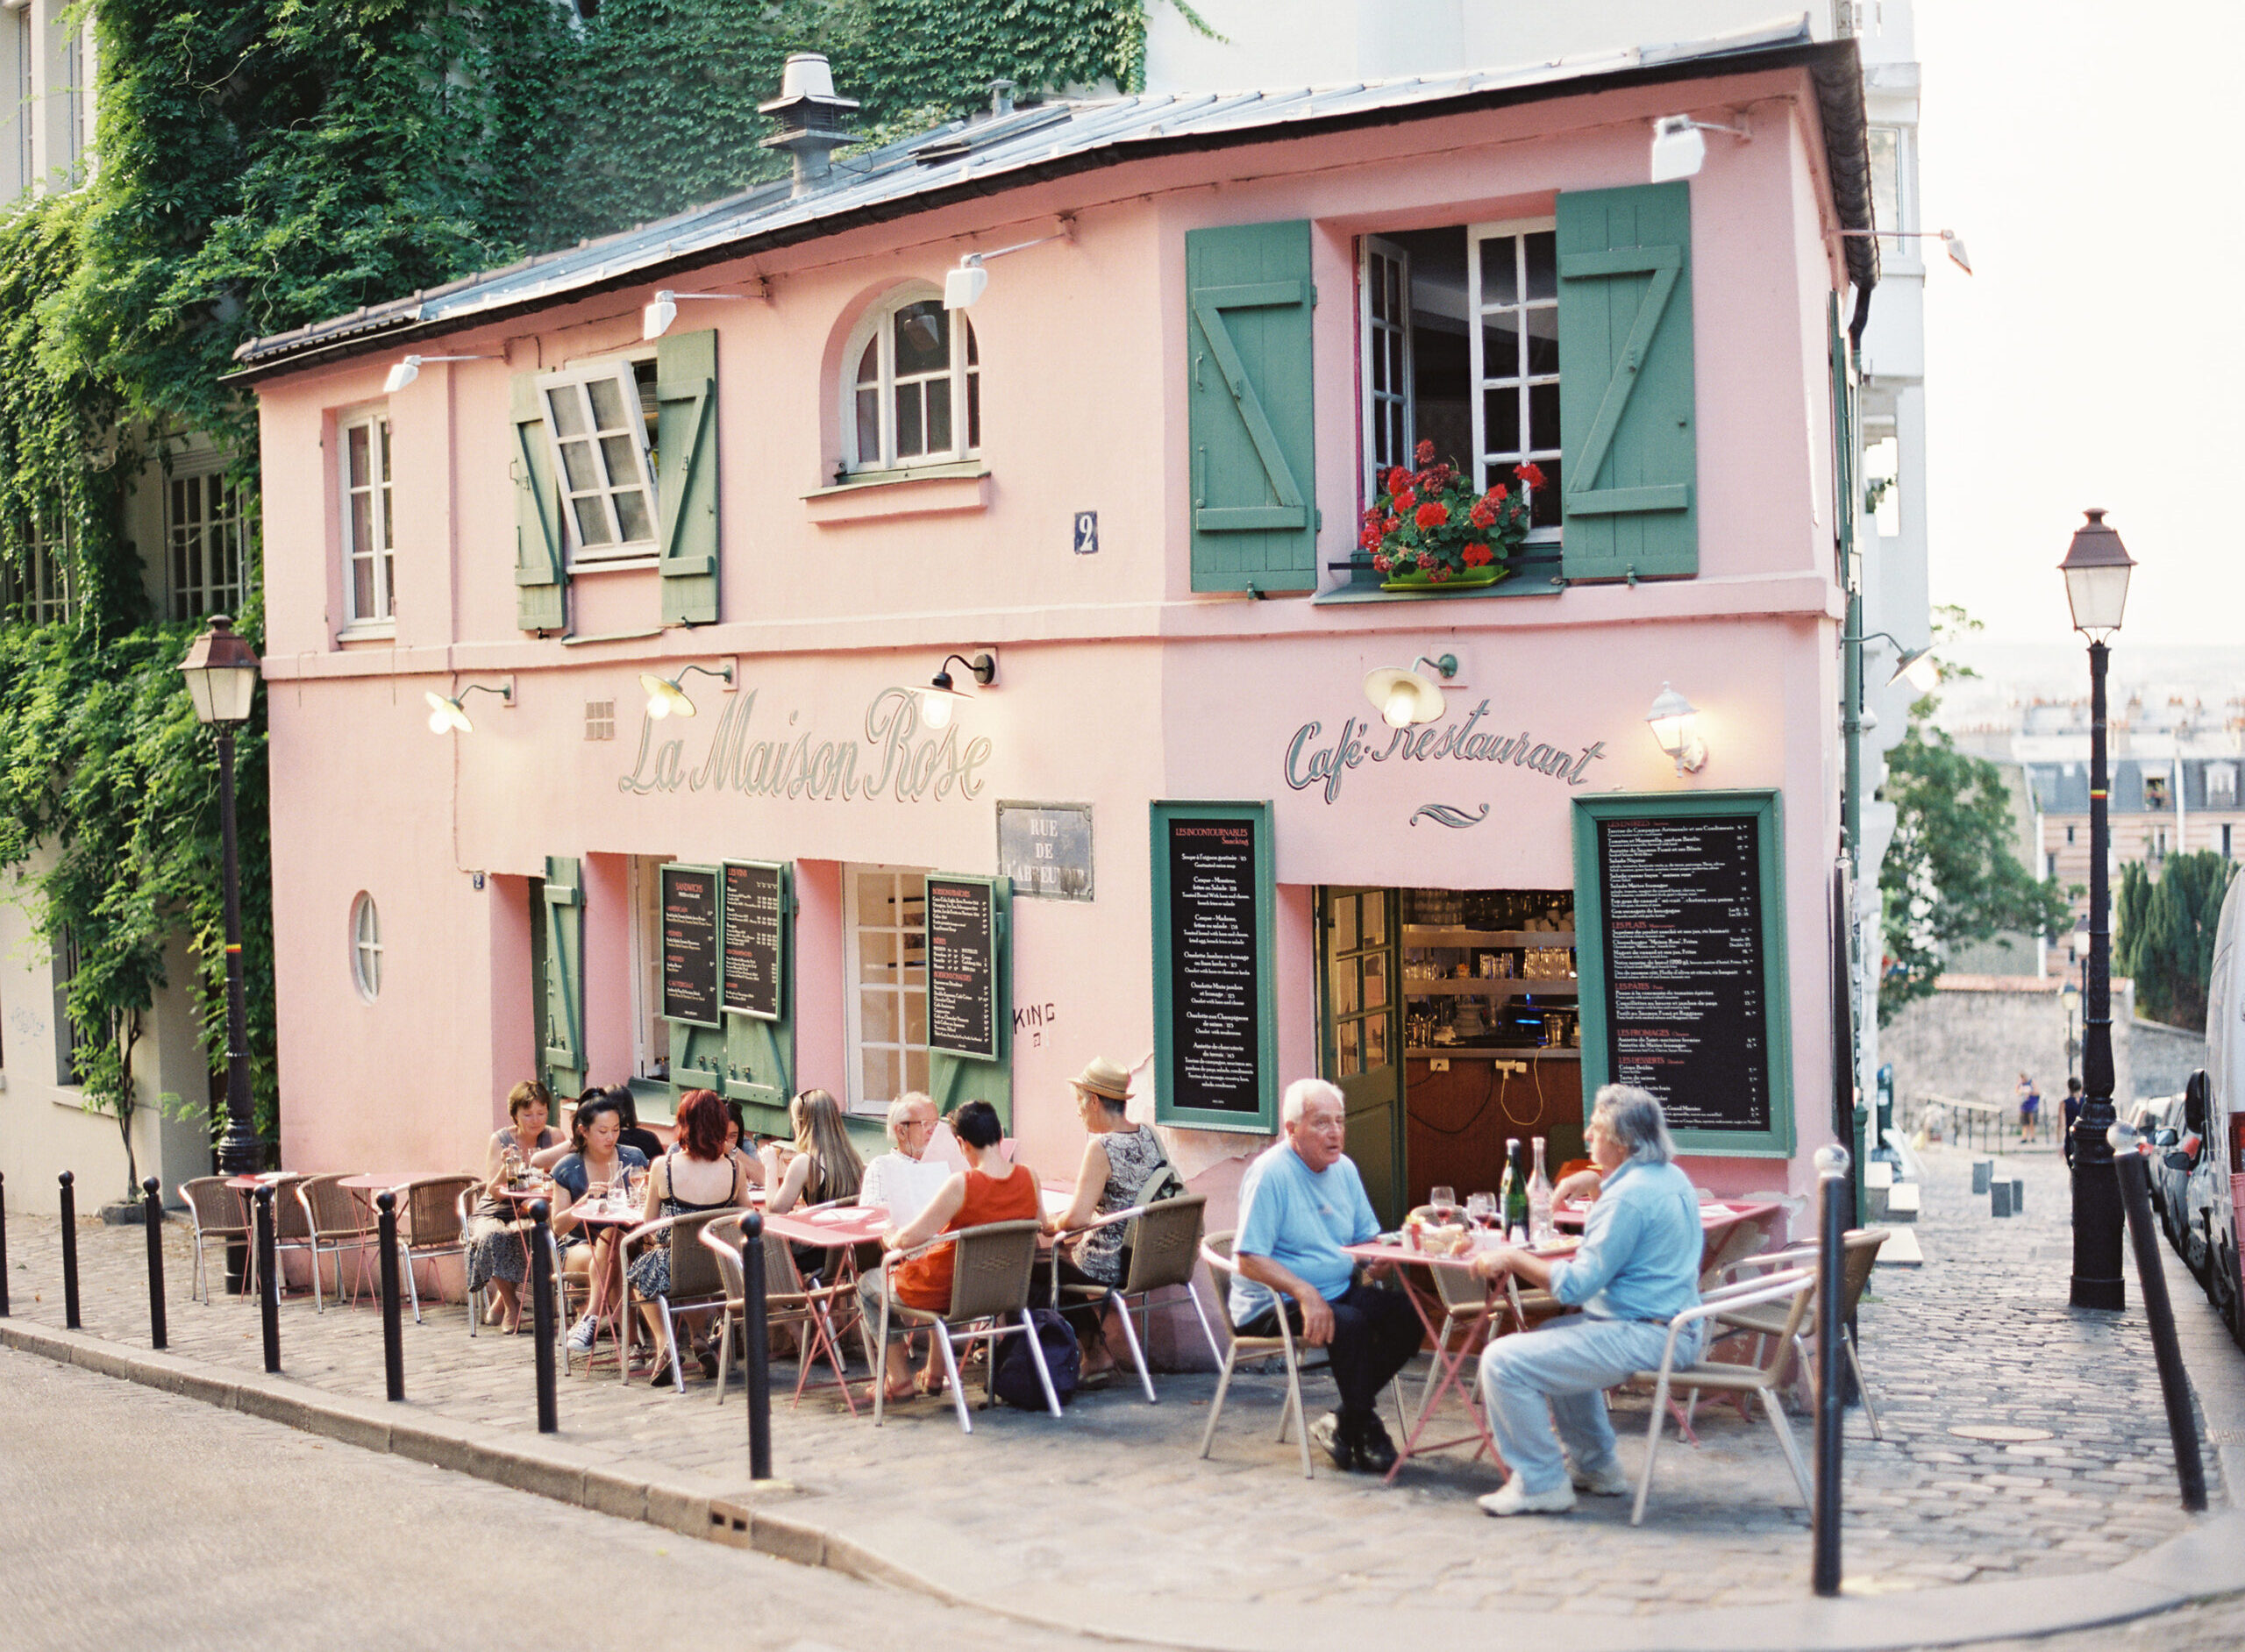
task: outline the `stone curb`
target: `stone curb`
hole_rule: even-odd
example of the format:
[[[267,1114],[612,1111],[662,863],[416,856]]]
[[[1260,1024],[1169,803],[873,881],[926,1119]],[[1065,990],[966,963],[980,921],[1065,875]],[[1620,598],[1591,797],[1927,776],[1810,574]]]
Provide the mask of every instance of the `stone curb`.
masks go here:
[[[1215,1652],[1298,1652],[1304,1647],[1463,1641],[1487,1633],[1488,1613],[1437,1607],[1311,1608],[1197,1603],[1187,1622],[1172,1605],[1118,1596],[1087,1600],[1083,1591],[1023,1573],[994,1577],[992,1554],[935,1521],[905,1513],[859,1521],[851,1532],[766,1506],[808,1492],[788,1483],[731,1484],[687,1473],[646,1478],[553,1439],[522,1440],[406,1406],[333,1395],[282,1377],[227,1372],[172,1354],[129,1349],[93,1336],[0,1319],[0,1345],[286,1425],[367,1449],[390,1453],[605,1513],[849,1575],[1067,1634]],[[2073,1577],[2063,1589],[2036,1578],[1731,1608],[1700,1608],[1654,1618],[1576,1613],[1505,1614],[1507,1631],[1550,1652],[1875,1652],[2033,1637],[2123,1622],[2245,1589],[2245,1511],[2203,1517],[2191,1530],[2095,1577]],[[973,1576],[978,1587],[966,1595],[938,1579]],[[1087,1620],[1087,1605],[1105,1608],[1101,1620]]]

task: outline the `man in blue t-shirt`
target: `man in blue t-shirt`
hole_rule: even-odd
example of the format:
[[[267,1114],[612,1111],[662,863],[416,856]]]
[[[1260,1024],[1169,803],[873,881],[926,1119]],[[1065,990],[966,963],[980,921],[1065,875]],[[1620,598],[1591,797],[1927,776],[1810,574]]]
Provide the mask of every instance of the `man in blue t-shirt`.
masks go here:
[[[1241,1215],[1234,1248],[1238,1269],[1229,1292],[1232,1320],[1244,1335],[1275,1335],[1282,1306],[1293,1331],[1309,1347],[1326,1346],[1341,1405],[1310,1428],[1311,1437],[1341,1469],[1384,1472],[1395,1463],[1395,1449],[1375,1412],[1379,1394],[1418,1350],[1423,1328],[1403,1294],[1358,1278],[1355,1263],[1342,1247],[1372,1239],[1379,1229],[1354,1164],[1345,1157],[1345,1104],[1340,1090],[1322,1079],[1300,1079],[1287,1088],[1282,1105],[1283,1139],[1251,1164],[1239,1190]]]

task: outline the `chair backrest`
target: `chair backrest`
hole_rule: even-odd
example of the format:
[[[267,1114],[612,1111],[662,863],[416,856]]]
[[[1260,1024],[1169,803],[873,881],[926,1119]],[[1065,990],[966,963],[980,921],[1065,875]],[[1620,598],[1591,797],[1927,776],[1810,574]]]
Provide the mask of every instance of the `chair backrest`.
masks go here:
[[[214,1176],[193,1178],[180,1185],[179,1193],[190,1209],[196,1228],[202,1232],[247,1232],[246,1219],[236,1193],[226,1186],[226,1178]]]
[[[1218,1314],[1229,1339],[1240,1340],[1230,1308],[1230,1282],[1237,1270],[1234,1256],[1235,1229],[1226,1229],[1207,1235],[1200,1249],[1200,1259],[1210,1271]]]
[[[481,1179],[467,1174],[417,1178],[399,1188],[401,1229],[413,1248],[445,1246],[461,1242],[463,1234],[458,1205],[460,1192]]]
[[[674,1300],[714,1297],[728,1288],[719,1272],[715,1251],[699,1243],[700,1235],[712,1221],[737,1218],[738,1214],[722,1210],[686,1214],[675,1218],[669,1231],[671,1285],[666,1294]]]
[[[295,1186],[296,1201],[305,1210],[310,1231],[322,1237],[359,1232],[364,1219],[362,1209],[340,1183],[347,1171],[309,1176]]]
[[[718,1214],[702,1226],[698,1236],[700,1246],[710,1252],[723,1290],[730,1303],[739,1304],[745,1300],[745,1271],[741,1257],[742,1240],[740,1227],[744,1212]]]
[[[1432,1277],[1438,1297],[1446,1310],[1461,1311],[1477,1309],[1486,1300],[1487,1285],[1465,1269],[1443,1266],[1434,1266],[1428,1269]]]
[[[1130,1296],[1159,1288],[1187,1285],[1198,1264],[1207,1195],[1187,1193],[1149,1207],[1130,1224],[1130,1267],[1120,1290]]]
[[[1879,1249],[1890,1235],[1890,1230],[1879,1228],[1850,1231],[1843,1235],[1844,1253],[1842,1281],[1843,1318],[1853,1318],[1875,1265]]]
[[[951,1236],[954,1245],[952,1297],[946,1319],[953,1323],[1026,1309],[1040,1226],[1031,1219],[988,1223],[959,1230]]]
[[[307,1216],[301,1202],[295,1196],[295,1190],[309,1178],[294,1173],[273,1178],[273,1207],[276,1239],[300,1242],[309,1238],[310,1231]]]
[[[1812,1321],[1816,1293],[1816,1277],[1813,1266],[1796,1271],[1790,1278],[1790,1296],[1773,1299],[1787,1302],[1787,1318],[1782,1331],[1766,1341],[1762,1349],[1761,1369],[1774,1378],[1792,1358],[1794,1338],[1806,1333]],[[1774,1285],[1789,1276],[1782,1272],[1765,1282]]]

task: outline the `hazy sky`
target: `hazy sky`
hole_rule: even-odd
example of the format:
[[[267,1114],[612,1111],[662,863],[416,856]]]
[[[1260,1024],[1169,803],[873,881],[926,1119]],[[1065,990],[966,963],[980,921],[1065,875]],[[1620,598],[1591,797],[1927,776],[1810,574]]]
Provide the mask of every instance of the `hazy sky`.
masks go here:
[[[1977,274],[1968,279],[1928,247],[1928,514],[1934,600],[1963,603],[2000,640],[2060,640],[2070,635],[2057,564],[2085,506],[2103,506],[2137,561],[2120,646],[2245,641],[2245,503],[2234,484],[2245,464],[2239,281],[2245,257],[2245,120],[2236,76],[2245,56],[2245,7],[2234,0],[1915,0],[1918,56],[1922,65],[1921,227],[1953,229],[1966,241]]]

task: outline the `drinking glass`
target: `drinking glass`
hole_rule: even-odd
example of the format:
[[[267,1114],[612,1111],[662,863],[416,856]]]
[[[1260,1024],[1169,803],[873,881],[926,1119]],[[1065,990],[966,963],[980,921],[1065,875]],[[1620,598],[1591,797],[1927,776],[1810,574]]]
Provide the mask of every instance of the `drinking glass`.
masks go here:
[[[1430,1211],[1439,1224],[1448,1225],[1457,1215],[1457,1199],[1454,1188],[1447,1186],[1437,1186],[1430,1189],[1429,1200]]]
[[[1465,1207],[1467,1220],[1474,1227],[1486,1229],[1493,1226],[1495,1217],[1495,1200],[1493,1194],[1486,1192],[1476,1192],[1468,1195]]]

